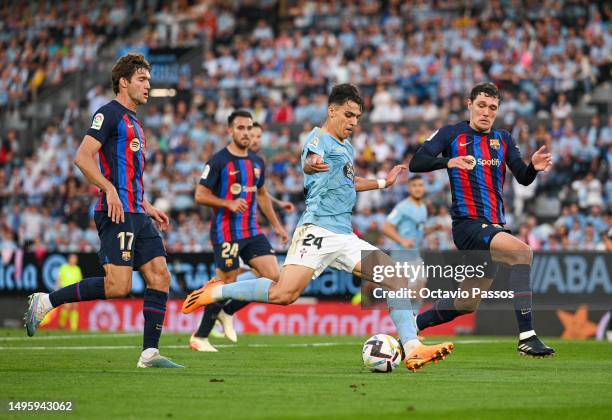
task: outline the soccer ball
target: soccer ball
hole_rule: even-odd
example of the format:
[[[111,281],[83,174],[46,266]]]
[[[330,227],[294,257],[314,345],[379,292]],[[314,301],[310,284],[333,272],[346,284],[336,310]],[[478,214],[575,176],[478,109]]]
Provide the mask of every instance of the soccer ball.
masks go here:
[[[389,335],[382,334],[378,334],[369,338],[364,344],[362,352],[362,356],[365,367],[374,372],[392,372],[401,362],[401,351],[400,346],[397,340]]]

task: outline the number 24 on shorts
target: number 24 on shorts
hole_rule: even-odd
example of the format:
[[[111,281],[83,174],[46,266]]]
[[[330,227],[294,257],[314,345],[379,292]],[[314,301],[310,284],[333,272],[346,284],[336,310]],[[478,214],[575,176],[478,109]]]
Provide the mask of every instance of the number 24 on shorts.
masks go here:
[[[302,244],[305,246],[313,246],[311,245],[317,246],[317,249],[321,249],[323,237],[316,237],[312,234],[309,234],[303,239]]]

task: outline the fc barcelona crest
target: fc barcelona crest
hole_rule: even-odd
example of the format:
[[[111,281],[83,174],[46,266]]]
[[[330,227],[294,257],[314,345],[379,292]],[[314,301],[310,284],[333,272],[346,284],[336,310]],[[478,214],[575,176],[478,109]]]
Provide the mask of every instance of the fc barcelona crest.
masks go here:
[[[230,268],[233,264],[233,259],[230,258],[225,260],[226,267]]]
[[[500,146],[500,144],[499,139],[492,138],[491,140],[490,138],[490,147],[496,150],[499,150]]]
[[[131,260],[131,251],[122,251],[122,259],[127,262]]]

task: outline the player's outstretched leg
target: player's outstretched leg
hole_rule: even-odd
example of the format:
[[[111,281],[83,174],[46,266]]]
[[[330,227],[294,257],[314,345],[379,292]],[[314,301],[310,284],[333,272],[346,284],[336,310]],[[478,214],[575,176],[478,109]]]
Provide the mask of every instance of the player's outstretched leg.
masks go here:
[[[520,355],[538,357],[547,357],[555,354],[555,350],[545,345],[536,335],[532,320],[532,300],[531,275],[532,251],[530,247],[517,238],[505,232],[495,235],[491,241],[491,255],[494,260],[510,266],[508,282],[510,288],[514,294],[514,309],[519,329],[519,338],[517,348]]]
[[[245,301],[251,301],[268,303],[268,292],[271,285],[275,282],[266,278],[261,278],[232,283],[230,284],[225,284],[220,280],[213,278],[200,289],[196,290],[189,294],[183,303],[182,308],[182,312],[186,314],[190,313],[203,306],[226,299],[233,299]]]
[[[423,345],[417,337],[416,326],[410,299],[404,298],[387,297],[387,303],[390,316],[398,332],[405,356],[404,363],[407,369],[413,372],[431,363],[437,363],[451,353],[454,348],[453,344],[447,342],[435,345]],[[375,266],[395,266],[393,260],[381,251],[373,251],[363,258],[353,269],[353,273],[368,281],[372,281]],[[394,275],[378,283],[377,287],[381,287],[386,291],[393,291],[408,290],[408,284],[406,280]]]
[[[105,279],[102,277],[93,277],[84,279],[77,283],[62,288],[50,293],[35,293],[29,296],[28,308],[24,317],[26,329],[28,336],[33,336],[46,314],[54,308],[66,303],[94,300],[106,299],[105,292]]]

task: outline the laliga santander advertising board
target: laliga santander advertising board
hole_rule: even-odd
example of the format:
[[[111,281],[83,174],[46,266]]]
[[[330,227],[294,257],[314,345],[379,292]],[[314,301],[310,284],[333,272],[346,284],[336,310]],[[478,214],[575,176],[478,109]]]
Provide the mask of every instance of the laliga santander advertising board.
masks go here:
[[[265,335],[325,335],[362,336],[378,333],[395,335],[396,331],[387,311],[382,309],[363,309],[358,305],[340,302],[320,302],[318,303],[299,303],[287,306],[281,306],[253,303],[234,315],[236,329],[238,333]],[[81,302],[73,309],[78,311],[78,329],[83,331],[128,332],[139,332],[143,331],[142,299],[124,299],[120,300]],[[180,312],[182,300],[172,300],[168,302],[164,325],[164,333],[190,333],[196,330],[202,315],[202,309],[187,315]],[[458,318],[450,323],[427,329],[426,335],[449,335],[472,332],[475,326],[475,318],[472,313]],[[59,329],[57,312],[49,317],[48,322],[41,328],[48,329]]]

